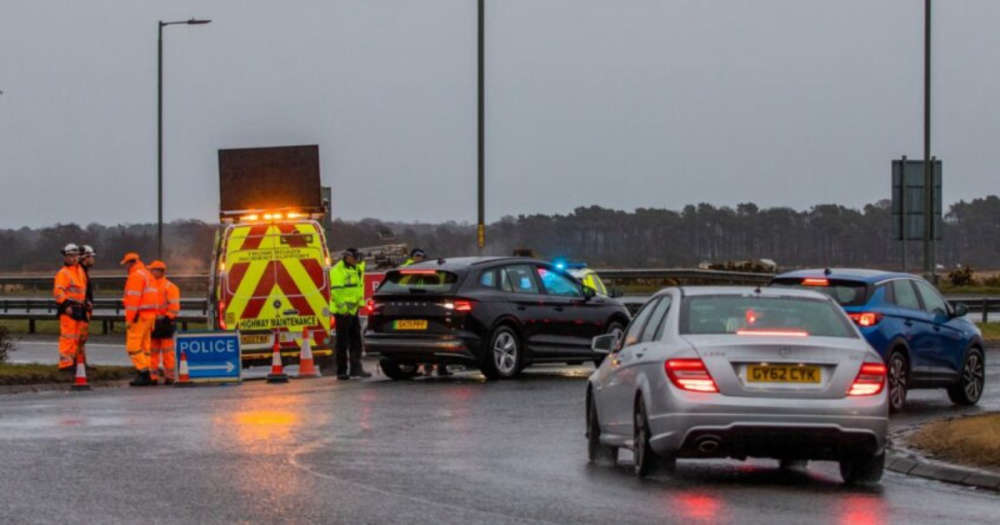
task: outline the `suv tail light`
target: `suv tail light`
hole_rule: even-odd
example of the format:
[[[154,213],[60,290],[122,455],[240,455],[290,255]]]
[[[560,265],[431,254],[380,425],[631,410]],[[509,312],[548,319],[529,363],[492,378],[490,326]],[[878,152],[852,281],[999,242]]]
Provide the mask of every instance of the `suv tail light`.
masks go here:
[[[852,384],[847,394],[849,396],[867,396],[879,394],[883,389],[885,384],[887,369],[883,363],[876,363],[866,362],[861,365],[860,371]]]
[[[471,312],[474,305],[474,301],[469,300],[465,299],[455,299],[450,301],[446,301],[443,305],[446,309],[455,311],[456,312]]]
[[[858,325],[862,327],[869,327],[877,324],[883,319],[883,314],[875,312],[862,312],[858,313],[848,313],[848,316]]]
[[[683,390],[708,393],[717,393],[718,389],[716,384],[701,359],[671,359],[666,361],[665,366],[666,374],[675,386]]]

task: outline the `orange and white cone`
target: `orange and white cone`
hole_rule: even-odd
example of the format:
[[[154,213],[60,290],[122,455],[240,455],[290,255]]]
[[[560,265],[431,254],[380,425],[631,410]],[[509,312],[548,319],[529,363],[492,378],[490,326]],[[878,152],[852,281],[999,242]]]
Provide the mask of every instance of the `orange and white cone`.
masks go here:
[[[190,378],[189,371],[189,367],[186,356],[186,352],[182,351],[181,350],[178,367],[178,379],[173,385],[179,387],[185,387],[194,385]]]
[[[273,351],[271,372],[267,375],[266,380],[269,383],[281,383],[288,382],[289,378],[284,372],[280,352],[280,333],[275,329],[274,338]]]
[[[301,349],[300,353],[298,378],[313,378],[321,376],[315,366],[314,360],[311,348],[311,336],[308,328],[303,328]]]
[[[90,390],[91,388],[87,381],[85,364],[81,352],[77,352],[76,365],[74,382],[70,390],[77,391]]]

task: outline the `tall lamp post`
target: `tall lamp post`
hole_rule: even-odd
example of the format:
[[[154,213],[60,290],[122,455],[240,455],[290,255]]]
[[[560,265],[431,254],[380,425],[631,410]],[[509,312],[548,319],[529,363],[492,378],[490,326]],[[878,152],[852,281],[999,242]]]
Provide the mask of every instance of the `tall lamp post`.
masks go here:
[[[163,181],[162,158],[162,126],[163,104],[163,27],[171,25],[195,25],[208,24],[212,20],[192,18],[184,21],[158,21],[158,59],[157,112],[157,237],[157,258],[163,260]]]
[[[484,0],[478,0],[478,41],[477,64],[478,68],[477,101],[477,130],[478,134],[477,145],[477,199],[478,203],[477,242],[478,250],[481,256],[485,246],[485,215],[484,204],[485,190],[484,186],[485,178],[485,168],[484,103],[484,77],[485,73],[484,54],[484,37],[485,27]]]

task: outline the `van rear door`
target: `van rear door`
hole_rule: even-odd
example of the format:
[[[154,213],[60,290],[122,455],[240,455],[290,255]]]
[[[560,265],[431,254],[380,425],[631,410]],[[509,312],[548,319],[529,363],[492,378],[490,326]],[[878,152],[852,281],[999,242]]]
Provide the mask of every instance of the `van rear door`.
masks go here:
[[[246,332],[268,332],[276,328],[283,332],[282,342],[298,341],[304,328],[327,331],[329,327],[329,287],[326,269],[327,252],[321,228],[313,221],[240,225],[231,227],[224,242],[226,271],[221,286],[226,304],[226,326]],[[271,337],[251,337],[249,333],[244,346],[256,347],[271,344]]]

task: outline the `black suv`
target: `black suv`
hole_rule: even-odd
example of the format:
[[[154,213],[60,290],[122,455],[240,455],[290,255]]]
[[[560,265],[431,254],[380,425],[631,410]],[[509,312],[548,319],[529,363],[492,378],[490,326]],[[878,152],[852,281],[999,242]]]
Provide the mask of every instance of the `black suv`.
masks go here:
[[[424,262],[390,271],[375,293],[364,339],[369,355],[379,355],[382,371],[391,379],[405,379],[414,376],[420,363],[458,363],[478,367],[488,379],[513,378],[530,363],[551,362],[581,363],[589,359],[599,363],[603,355],[593,353],[590,346],[593,336],[623,330],[630,320],[627,309],[615,300],[599,296],[568,274],[541,260],[505,257],[468,257]]]

